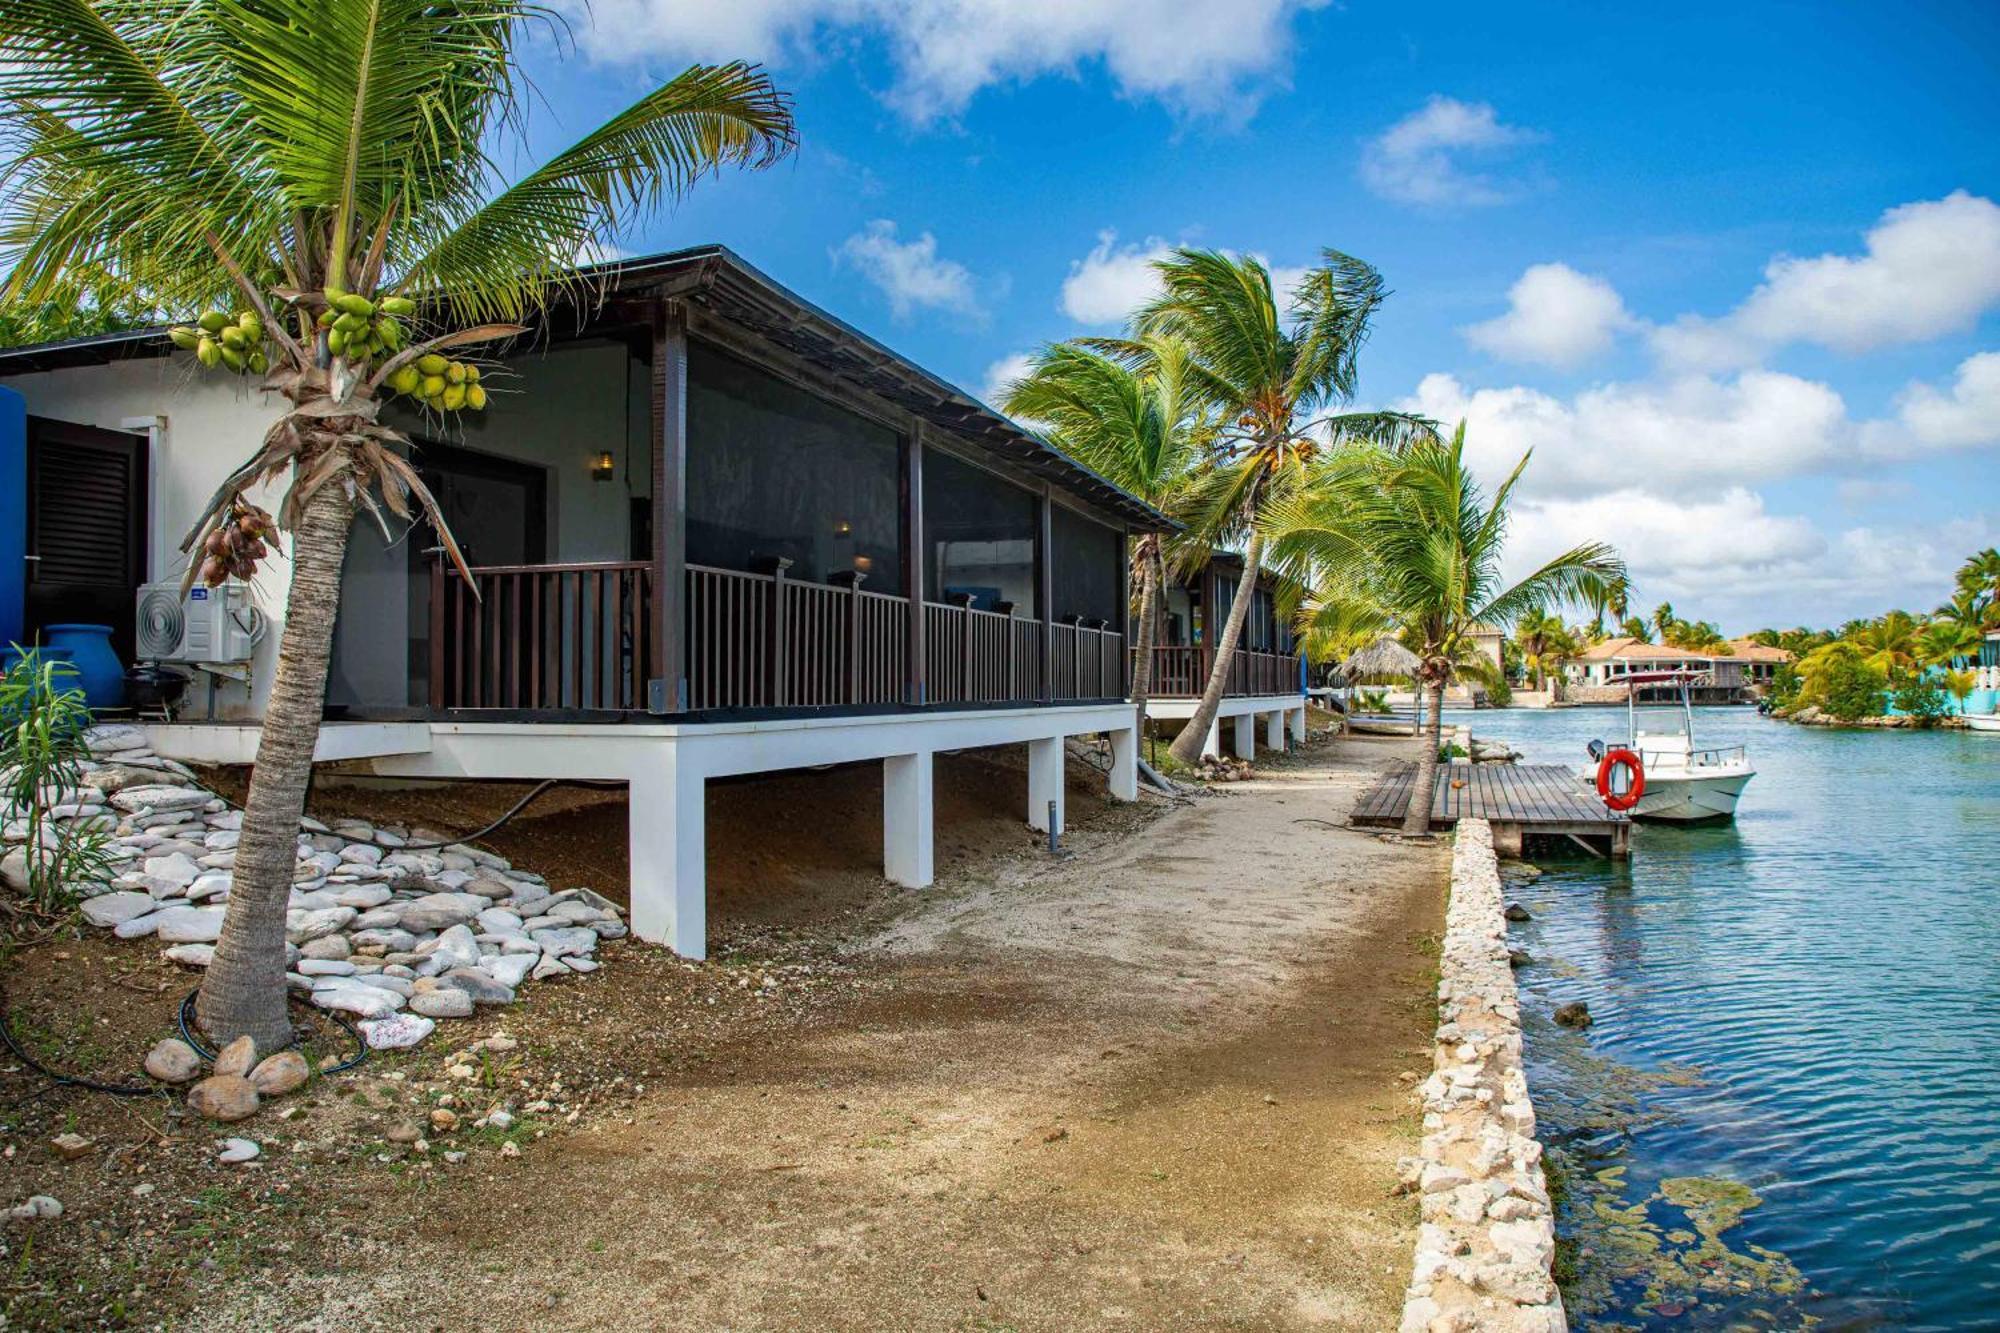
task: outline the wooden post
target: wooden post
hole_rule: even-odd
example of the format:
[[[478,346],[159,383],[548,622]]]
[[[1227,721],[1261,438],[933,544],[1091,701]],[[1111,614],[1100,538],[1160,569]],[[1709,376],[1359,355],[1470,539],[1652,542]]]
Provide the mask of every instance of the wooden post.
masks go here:
[[[1040,689],[1035,698],[1050,702],[1055,696],[1053,614],[1053,503],[1050,489],[1045,485],[1039,495],[1037,553],[1037,596],[1043,643]]]
[[[444,570],[444,556],[438,555],[432,557],[430,576],[429,656],[429,707],[435,712],[441,712],[445,705],[445,683],[446,657],[444,639],[446,616],[445,600],[447,585]]]
[[[789,621],[786,592],[786,572],[793,563],[789,558],[779,557],[774,559],[772,594],[767,637],[767,698],[770,707],[785,707],[788,703]]]
[[[858,570],[836,572],[828,581],[834,585],[847,588],[849,593],[847,622],[848,644],[845,697],[849,704],[861,703],[862,665],[862,624],[860,591],[866,575]]]
[[[922,522],[923,450],[921,424],[913,423],[910,433],[904,439],[900,497],[903,517],[904,577],[909,606],[906,634],[907,652],[905,701],[916,706],[926,702],[926,670],[924,578],[927,560]]]
[[[658,675],[648,681],[647,711],[657,714],[687,710],[686,646],[685,641],[687,399],[687,343],[685,317],[677,302],[658,301],[653,305],[652,372],[652,583],[649,602],[653,662]]]

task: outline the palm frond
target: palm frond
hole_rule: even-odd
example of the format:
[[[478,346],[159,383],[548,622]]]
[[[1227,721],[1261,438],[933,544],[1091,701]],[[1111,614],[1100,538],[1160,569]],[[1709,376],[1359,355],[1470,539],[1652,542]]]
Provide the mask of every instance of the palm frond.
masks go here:
[[[548,285],[572,271],[577,255],[594,245],[609,245],[623,226],[682,193],[697,179],[726,165],[762,168],[790,153],[796,142],[789,100],[756,65],[692,66],[489,200],[451,220],[406,267],[404,285],[441,291],[457,319],[513,319],[541,301]]]

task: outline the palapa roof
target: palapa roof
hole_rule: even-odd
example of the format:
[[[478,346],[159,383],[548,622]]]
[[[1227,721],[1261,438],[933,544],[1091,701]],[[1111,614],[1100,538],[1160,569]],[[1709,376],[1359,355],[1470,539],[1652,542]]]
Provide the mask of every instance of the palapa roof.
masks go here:
[[[1370,677],[1397,677],[1413,675],[1420,665],[1419,657],[1392,637],[1384,636],[1373,643],[1352,653],[1336,669],[1350,680],[1355,681]]]
[[[1717,655],[1697,649],[1686,649],[1648,642],[1627,636],[1618,636],[1593,645],[1576,656],[1573,661],[1584,664],[1617,661],[1650,663],[1695,661],[1708,662],[1719,660]]]

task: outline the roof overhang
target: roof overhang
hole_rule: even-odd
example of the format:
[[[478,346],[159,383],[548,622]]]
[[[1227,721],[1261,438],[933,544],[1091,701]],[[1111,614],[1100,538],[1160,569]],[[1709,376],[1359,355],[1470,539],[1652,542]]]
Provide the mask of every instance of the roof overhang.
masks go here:
[[[984,452],[1031,477],[1041,479],[1142,530],[1176,530],[1180,525],[1012,420],[783,286],[722,245],[709,245],[578,269],[578,290],[588,298],[566,304],[587,321],[612,297],[673,299],[702,310]],[[172,349],[164,326],[0,350],[0,377],[169,354]]]

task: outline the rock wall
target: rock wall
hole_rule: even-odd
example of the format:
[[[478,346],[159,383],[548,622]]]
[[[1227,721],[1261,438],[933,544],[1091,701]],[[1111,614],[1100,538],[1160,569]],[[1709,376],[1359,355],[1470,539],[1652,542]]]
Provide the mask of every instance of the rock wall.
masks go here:
[[[1425,1130],[1420,1157],[1405,1162],[1405,1183],[1420,1194],[1421,1226],[1401,1326],[1402,1333],[1558,1333],[1568,1327],[1552,1273],[1556,1233],[1523,1065],[1518,997],[1509,962],[1501,881],[1488,822],[1464,819],[1457,827],[1441,966],[1434,1072],[1421,1088]]]

